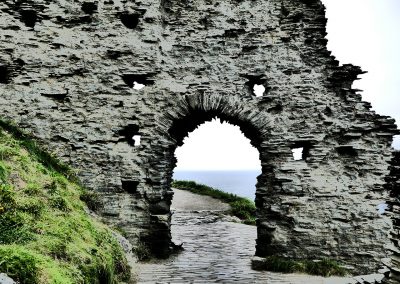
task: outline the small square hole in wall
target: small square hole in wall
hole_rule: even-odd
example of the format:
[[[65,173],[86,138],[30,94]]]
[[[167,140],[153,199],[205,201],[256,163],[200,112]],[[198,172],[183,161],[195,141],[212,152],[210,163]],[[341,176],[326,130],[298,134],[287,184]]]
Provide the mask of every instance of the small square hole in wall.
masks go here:
[[[21,20],[27,27],[34,28],[36,23],[38,19],[38,16],[36,11],[32,9],[24,9],[20,11],[21,19]]]
[[[295,161],[302,160],[303,160],[303,154],[304,148],[302,147],[298,148],[293,148],[291,149],[293,156],[293,157]]]
[[[122,78],[126,85],[137,90],[139,90],[147,86],[153,85],[154,84],[154,80],[150,78],[155,75],[153,74],[124,74],[123,73]]]
[[[95,13],[97,11],[98,7],[97,3],[93,2],[84,2],[81,7],[81,10],[85,13],[91,15]]]
[[[256,97],[262,97],[264,95],[265,91],[266,90],[264,86],[260,84],[254,84],[253,89],[253,91]]]
[[[129,28],[130,29],[135,29],[139,23],[139,19],[140,15],[138,14],[133,14],[125,12],[120,15],[120,17],[121,21],[125,27]]]
[[[128,125],[123,128],[124,129],[119,130],[118,135],[125,137],[122,139],[124,140],[131,146],[136,146],[140,144],[139,126],[135,124],[128,124]]]
[[[135,135],[132,137],[133,143],[134,146],[139,146],[141,142],[141,135]]]
[[[138,181],[128,180],[121,180],[122,185],[122,189],[127,192],[131,194],[133,194],[137,192],[137,188],[139,183]]]
[[[4,65],[0,65],[0,82],[1,84],[5,84],[8,83],[8,67]]]

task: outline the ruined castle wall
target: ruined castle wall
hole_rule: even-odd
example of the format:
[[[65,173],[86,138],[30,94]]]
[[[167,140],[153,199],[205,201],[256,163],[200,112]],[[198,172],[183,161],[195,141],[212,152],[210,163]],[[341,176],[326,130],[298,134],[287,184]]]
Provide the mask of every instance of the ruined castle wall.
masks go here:
[[[107,1],[40,0],[20,1],[5,0],[0,3],[0,113],[2,118],[12,120],[39,140],[46,148],[76,169],[83,184],[102,195],[104,205],[100,212],[106,221],[123,228],[134,242],[140,240],[150,245],[156,254],[168,253],[170,243],[170,183],[175,162],[174,151],[188,133],[200,124],[216,116],[238,126],[260,152],[262,171],[257,183],[256,202],[258,209],[258,225],[257,254],[262,256],[274,254],[294,258],[333,258],[355,267],[354,273],[370,272],[377,269],[385,256],[391,222],[388,216],[378,214],[376,206],[389,198],[384,186],[391,154],[391,139],[397,132],[393,119],[375,114],[351,85],[362,71],[353,65],[340,66],[326,48],[324,7],[318,0],[170,1]],[[291,148],[304,147],[304,160],[293,161]],[[256,97],[252,91],[253,84],[264,84],[266,91],[263,97]],[[141,145],[134,145],[133,135],[141,135]],[[135,81],[146,86],[140,90],[133,88]]]
[[[387,264],[389,267],[391,272],[390,274],[390,278],[388,283],[394,284],[400,282],[400,230],[399,231],[400,220],[399,216],[400,210],[400,151],[396,151],[390,164],[390,173],[388,177],[387,175],[386,182],[387,182],[386,187],[390,191],[390,195],[393,200],[389,204],[390,209],[391,213],[391,217],[393,221],[393,228],[391,232],[391,239],[393,243],[391,247],[392,254],[391,259]]]

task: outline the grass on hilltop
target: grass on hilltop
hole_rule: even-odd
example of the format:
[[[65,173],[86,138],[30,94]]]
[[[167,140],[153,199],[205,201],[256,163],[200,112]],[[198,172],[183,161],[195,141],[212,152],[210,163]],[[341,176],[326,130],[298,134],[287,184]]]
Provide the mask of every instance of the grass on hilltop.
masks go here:
[[[113,236],[110,229],[94,219],[87,212],[87,206],[82,200],[89,196],[85,190],[73,181],[73,172],[50,155],[40,150],[37,145],[13,125],[0,121],[0,273],[5,273],[15,280],[22,284],[62,284],[85,283],[91,284],[110,283],[119,283],[130,279],[130,270],[121,247]]]
[[[203,184],[199,184],[193,181],[184,181],[174,180],[171,185],[174,188],[191,191],[191,192],[202,195],[206,195],[222,201],[229,204],[231,208],[231,214],[241,219],[243,223],[251,225],[255,225],[256,221],[256,207],[254,203],[250,200],[246,198],[242,197],[213,188]]]

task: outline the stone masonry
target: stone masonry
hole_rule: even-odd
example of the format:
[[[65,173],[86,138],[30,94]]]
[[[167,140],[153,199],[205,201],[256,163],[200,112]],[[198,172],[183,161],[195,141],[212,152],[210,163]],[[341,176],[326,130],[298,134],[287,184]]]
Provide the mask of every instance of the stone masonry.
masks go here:
[[[392,154],[391,143],[393,135],[399,133],[393,119],[378,115],[370,110],[370,104],[362,101],[358,90],[352,89],[352,84],[362,72],[359,67],[339,64],[326,48],[326,21],[323,4],[318,0],[136,0],[1,0],[0,5],[0,116],[15,123],[33,136],[49,151],[76,169],[82,182],[102,197],[103,207],[99,212],[107,222],[125,229],[133,243],[143,242],[158,256],[166,256],[172,247],[170,229],[171,179],[176,160],[173,153],[188,133],[204,122],[216,117],[239,126],[244,134],[259,151],[262,170],[257,182],[256,203],[258,210],[256,255],[260,256],[273,255],[301,259],[336,259],[354,268],[353,273],[370,273],[380,268],[390,241],[388,233],[392,226],[390,215],[379,215],[376,206],[391,199],[384,185]],[[303,160],[295,161],[291,153],[292,148],[303,148]],[[252,89],[256,83],[266,87],[263,97],[256,97]],[[135,89],[136,83],[146,85],[142,90]]]
[[[393,228],[391,232],[391,238],[393,242],[393,246],[391,248],[392,254],[392,258],[389,267],[391,271],[390,276],[389,283],[393,284],[400,283],[400,213],[400,151],[396,151],[390,165],[390,173],[386,179],[387,183],[386,186],[389,191],[391,196],[393,199],[389,204],[389,209],[393,212],[392,216],[393,224]]]

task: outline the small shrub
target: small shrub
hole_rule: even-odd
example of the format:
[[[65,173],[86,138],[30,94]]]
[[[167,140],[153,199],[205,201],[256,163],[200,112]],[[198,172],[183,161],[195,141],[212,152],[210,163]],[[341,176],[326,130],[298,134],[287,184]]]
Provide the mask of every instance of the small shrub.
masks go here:
[[[114,226],[113,229],[114,231],[119,233],[119,234],[125,238],[129,237],[128,236],[128,235],[127,231],[123,228],[118,226]]]
[[[251,218],[244,220],[243,223],[247,225],[255,226],[256,224],[256,218],[252,217]]]
[[[28,195],[34,196],[39,194],[39,192],[40,194],[42,190],[41,188],[38,184],[34,183],[30,183],[25,187],[24,192]]]
[[[12,156],[16,154],[16,149],[11,146],[2,144],[0,147],[0,160],[5,160]],[[4,136],[1,137],[4,138]]]
[[[51,173],[51,175],[53,180],[53,184],[54,183],[56,184],[51,186],[57,188],[64,190],[65,189],[67,189],[67,183],[68,183],[67,179],[58,173],[54,172]]]
[[[49,194],[53,195],[57,193],[58,191],[58,187],[56,181],[53,180],[51,183],[45,185],[45,189],[47,190]]]
[[[239,218],[244,220],[248,220],[255,216],[256,210],[255,204],[249,200],[245,199],[241,199],[243,200],[239,200],[229,203],[231,207],[232,213]]]
[[[80,198],[83,202],[85,202],[89,209],[93,211],[96,211],[101,208],[102,205],[101,200],[98,194],[94,192],[84,191],[86,192],[81,193]]]
[[[39,265],[37,257],[29,251],[18,247],[11,246],[7,247],[0,247],[0,271],[5,272],[12,278],[22,284],[37,284],[39,275]]]
[[[0,183],[5,183],[7,179],[7,170],[5,165],[4,162],[0,161]]]
[[[21,212],[25,212],[30,214],[34,216],[35,217],[39,217],[42,212],[43,208],[43,204],[36,200],[27,200],[27,202],[18,205],[17,209],[21,211]]]
[[[336,261],[327,259],[324,259],[320,261],[308,261],[306,267],[306,271],[308,274],[317,275],[321,275],[325,277],[331,276],[333,275],[342,276],[346,275],[346,270],[342,267]]]
[[[67,247],[67,242],[61,240],[58,242],[56,242],[50,245],[49,246],[49,251],[51,256],[56,259],[68,260]]]
[[[265,258],[264,265],[264,269],[269,271],[285,273],[304,273],[314,275],[318,275],[326,277],[331,276],[342,276],[346,275],[346,269],[340,266],[336,261],[325,259],[319,261],[305,260],[292,260],[276,256],[270,256]]]
[[[51,207],[57,209],[61,211],[66,212],[70,211],[70,208],[66,199],[60,196],[58,196],[50,198],[49,202]]]
[[[151,256],[151,252],[147,245],[142,242],[138,242],[133,250],[134,254],[137,256],[139,261],[141,261],[149,259]]]
[[[34,236],[29,226],[26,221],[27,220],[27,216],[20,212],[8,211],[0,214],[0,244],[21,244],[25,243],[34,239]]]
[[[4,184],[0,184],[0,203],[4,209],[5,211],[10,210],[14,208],[16,203],[15,198],[15,193],[13,190],[12,186]]]

